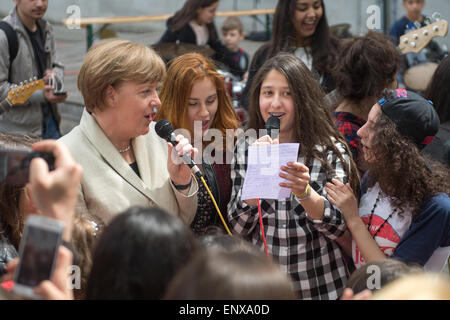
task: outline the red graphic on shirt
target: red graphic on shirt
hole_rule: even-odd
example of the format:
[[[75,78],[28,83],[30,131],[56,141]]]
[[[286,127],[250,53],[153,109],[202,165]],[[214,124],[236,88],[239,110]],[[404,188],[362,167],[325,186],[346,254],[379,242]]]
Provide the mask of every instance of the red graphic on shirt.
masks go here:
[[[381,230],[377,233],[377,231],[380,227],[385,221],[385,218],[373,215],[371,222],[371,226],[369,231],[372,236],[376,233],[377,234],[375,239],[378,245],[385,255],[390,256],[393,254],[396,247],[400,241],[400,237],[394,229],[390,224],[389,221],[384,224]],[[353,257],[356,267],[360,268],[359,267],[365,264],[365,261],[357,246],[354,247],[353,253]],[[370,225],[369,224],[370,215],[366,215],[361,218],[366,226]]]

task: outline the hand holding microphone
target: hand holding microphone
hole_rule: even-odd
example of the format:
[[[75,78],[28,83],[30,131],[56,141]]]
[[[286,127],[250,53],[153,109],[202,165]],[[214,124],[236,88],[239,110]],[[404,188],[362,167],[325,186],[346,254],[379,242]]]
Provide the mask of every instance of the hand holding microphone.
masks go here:
[[[192,159],[191,155],[195,154],[199,151],[191,145],[188,140],[181,135],[176,136],[173,130],[173,128],[170,122],[166,120],[161,120],[156,123],[155,128],[156,133],[162,138],[168,141],[169,151],[168,164],[168,168],[171,179],[176,185],[187,185],[191,180],[191,171],[198,177],[202,177],[202,173],[196,164]],[[172,161],[173,147],[186,165],[177,165]]]
[[[271,116],[267,121],[265,124],[265,128],[268,134],[261,137],[252,144],[254,146],[260,145],[264,145],[279,144],[278,135],[279,135],[280,127],[280,122],[279,118],[275,116]],[[272,139],[272,135],[276,135],[274,139]]]
[[[194,173],[198,180],[202,182],[206,189],[229,236],[231,233],[210,190],[204,178],[202,173],[190,155],[190,154],[198,152],[196,148],[194,148],[190,145],[188,140],[181,135],[175,136],[172,125],[169,121],[162,119],[157,122],[155,126],[155,130],[158,135],[159,136],[167,141],[169,146],[168,168],[173,183],[178,184],[178,183],[175,179],[179,176],[188,176],[190,181],[190,172]],[[174,146],[179,153],[181,150],[182,159],[186,165],[181,165],[177,166],[172,162],[171,155]],[[190,187],[190,182],[183,182],[188,184],[182,186],[182,189],[176,186],[180,191]]]

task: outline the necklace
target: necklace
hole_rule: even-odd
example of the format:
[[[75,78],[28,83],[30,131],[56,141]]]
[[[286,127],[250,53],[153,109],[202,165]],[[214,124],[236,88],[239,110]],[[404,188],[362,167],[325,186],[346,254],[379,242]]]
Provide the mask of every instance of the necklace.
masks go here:
[[[370,234],[371,223],[373,216],[375,210],[380,199],[380,195],[381,191],[379,191],[373,208],[371,211],[370,217],[369,220],[368,227],[367,227]],[[384,221],[376,231],[373,236],[374,240],[376,236],[381,230],[391,217],[397,212],[397,207]]]
[[[129,146],[124,149],[120,150],[119,148],[118,151],[120,153],[124,153],[130,150],[131,148],[131,143]]]

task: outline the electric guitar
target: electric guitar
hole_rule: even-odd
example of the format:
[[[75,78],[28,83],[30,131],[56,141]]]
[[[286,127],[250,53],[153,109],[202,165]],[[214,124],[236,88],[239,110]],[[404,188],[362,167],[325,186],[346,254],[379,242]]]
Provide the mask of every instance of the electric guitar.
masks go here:
[[[0,114],[8,111],[15,105],[20,104],[24,104],[31,96],[35,91],[39,90],[43,90],[45,86],[45,83],[43,79],[36,80],[36,78],[28,80],[30,81],[25,81],[18,86],[13,87],[8,93],[7,98],[0,103]]]

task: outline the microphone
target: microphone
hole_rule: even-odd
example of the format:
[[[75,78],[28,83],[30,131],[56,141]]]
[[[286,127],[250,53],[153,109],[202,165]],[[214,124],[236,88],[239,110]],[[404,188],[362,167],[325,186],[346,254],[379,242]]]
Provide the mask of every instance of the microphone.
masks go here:
[[[168,120],[162,119],[157,122],[155,126],[155,130],[158,136],[171,143],[175,147],[178,143],[176,140],[176,136],[174,132],[173,128],[171,124]],[[203,174],[189,154],[184,154],[182,157],[184,163],[190,167],[193,174],[199,178],[203,176]]]
[[[279,118],[275,116],[271,116],[267,121],[265,124],[265,129],[267,130],[267,134],[270,136],[271,136],[272,130],[278,130],[278,134],[279,133],[280,127],[280,122]],[[279,136],[277,135],[278,136],[274,138],[276,138]]]

